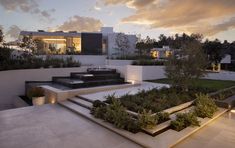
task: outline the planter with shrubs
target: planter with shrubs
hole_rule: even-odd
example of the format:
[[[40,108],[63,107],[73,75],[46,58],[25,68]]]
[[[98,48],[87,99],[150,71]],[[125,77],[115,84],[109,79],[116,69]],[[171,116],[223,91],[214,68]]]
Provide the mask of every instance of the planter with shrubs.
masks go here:
[[[42,105],[45,104],[45,99],[44,90],[42,88],[38,87],[34,87],[32,88],[27,92],[27,96],[31,99],[32,99],[32,102],[34,106]]]
[[[200,126],[200,122],[198,120],[196,115],[194,114],[196,113],[190,112],[188,113],[180,113],[176,115],[176,120],[172,121],[171,120],[170,126],[173,130],[180,131],[186,128],[186,127],[193,126]]]

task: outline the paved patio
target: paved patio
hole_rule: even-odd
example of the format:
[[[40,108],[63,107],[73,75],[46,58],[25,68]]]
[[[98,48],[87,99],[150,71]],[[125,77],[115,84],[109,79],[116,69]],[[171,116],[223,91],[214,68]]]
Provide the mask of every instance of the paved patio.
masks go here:
[[[140,146],[108,130],[68,110],[58,105],[45,105],[38,107],[29,107],[17,109],[2,111],[0,113],[0,147],[3,148],[79,148],[136,148]]]
[[[219,118],[207,126],[203,128],[196,133],[191,136],[177,145],[175,148],[234,148],[235,146],[235,127],[234,129],[235,123],[235,113],[227,112]]]

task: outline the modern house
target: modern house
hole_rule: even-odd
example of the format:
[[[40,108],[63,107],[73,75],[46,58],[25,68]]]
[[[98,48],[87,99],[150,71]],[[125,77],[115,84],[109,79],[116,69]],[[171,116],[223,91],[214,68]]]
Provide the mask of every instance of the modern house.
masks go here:
[[[112,27],[102,27],[100,32],[80,32],[74,31],[64,32],[62,31],[48,32],[41,30],[36,31],[38,32],[32,31],[21,31],[20,34],[20,40],[22,40],[24,36],[31,36],[33,40],[37,40],[41,42],[42,44],[42,50],[47,53],[54,52],[58,54],[62,54],[66,53],[67,50],[72,49],[77,53],[89,55],[97,55],[106,54],[110,56],[117,55],[115,56],[119,55],[119,53],[117,49],[118,48],[116,44],[117,36],[119,33],[114,32]],[[127,53],[134,53],[135,51],[135,46],[137,39],[135,35],[130,35],[124,34],[128,41],[127,44],[128,44]]]
[[[128,34],[126,34],[114,32],[112,27],[103,27],[102,26],[101,31],[103,38],[103,47],[104,51],[107,51],[107,55],[110,57],[116,57],[122,54],[118,48],[119,48],[116,43],[118,40],[124,43],[127,48],[126,47],[125,51],[126,49],[125,54],[129,54],[127,55],[133,54],[131,55],[135,54],[136,49],[136,45],[137,39],[136,35]],[[124,40],[126,40],[126,44],[125,42]]]

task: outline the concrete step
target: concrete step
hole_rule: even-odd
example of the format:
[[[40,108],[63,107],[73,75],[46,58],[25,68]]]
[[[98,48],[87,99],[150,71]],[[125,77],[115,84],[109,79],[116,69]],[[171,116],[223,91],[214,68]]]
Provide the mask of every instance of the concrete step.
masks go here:
[[[82,100],[92,103],[95,102],[93,100],[86,98],[82,96],[76,95],[78,96],[74,96]]]
[[[58,104],[76,113],[80,115],[82,115],[82,116],[90,114],[90,110],[84,107],[78,105],[70,101],[66,100],[67,101],[58,102]],[[84,117],[88,118],[86,116]]]
[[[68,100],[76,104],[86,108],[90,110],[92,108],[93,104],[92,103],[82,99],[75,97],[73,98],[69,98]]]

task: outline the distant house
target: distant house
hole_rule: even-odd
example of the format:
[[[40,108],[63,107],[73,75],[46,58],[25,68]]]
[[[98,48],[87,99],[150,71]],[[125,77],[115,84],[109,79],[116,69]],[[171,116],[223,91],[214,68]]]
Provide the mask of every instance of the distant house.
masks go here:
[[[161,48],[154,48],[150,50],[150,53],[153,58],[158,59],[165,59],[166,58],[173,53],[173,49],[172,49],[168,46],[164,46]]]

